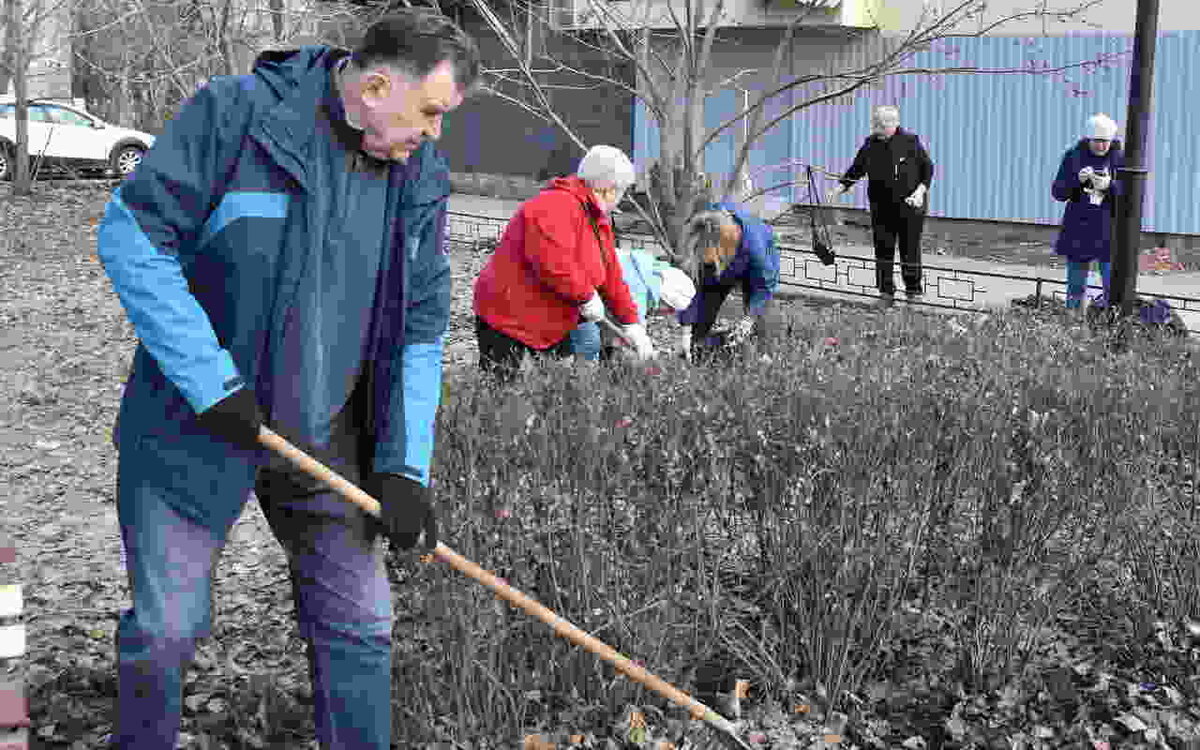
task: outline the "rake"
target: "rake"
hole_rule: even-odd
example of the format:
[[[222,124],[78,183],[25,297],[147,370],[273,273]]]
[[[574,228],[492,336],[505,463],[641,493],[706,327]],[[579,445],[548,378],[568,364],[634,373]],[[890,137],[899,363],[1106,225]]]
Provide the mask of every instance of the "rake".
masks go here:
[[[603,642],[571,623],[534,599],[499,579],[493,574],[455,552],[442,542],[431,551],[434,559],[442,560],[458,571],[488,588],[511,605],[537,618],[552,628],[556,634],[583,648],[609,663],[620,673],[687,710],[694,720],[703,720],[723,746],[737,750],[752,750],[750,745],[738,737],[732,723],[712,709],[661,678],[641,667]],[[329,486],[333,490],[371,515],[378,517],[381,509],[379,502],[361,489],[290,443],[264,425],[260,430],[258,441],[306,473]]]

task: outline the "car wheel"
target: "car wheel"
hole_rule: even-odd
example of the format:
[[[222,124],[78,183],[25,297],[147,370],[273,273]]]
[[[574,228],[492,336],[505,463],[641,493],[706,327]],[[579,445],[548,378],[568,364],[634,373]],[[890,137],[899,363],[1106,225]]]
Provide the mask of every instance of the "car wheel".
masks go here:
[[[119,175],[123,177],[133,172],[140,163],[145,152],[143,147],[136,145],[126,145],[117,149],[113,154],[111,160],[111,169]]]
[[[13,173],[15,166],[12,150],[6,145],[0,144],[0,181],[8,181],[12,179]]]

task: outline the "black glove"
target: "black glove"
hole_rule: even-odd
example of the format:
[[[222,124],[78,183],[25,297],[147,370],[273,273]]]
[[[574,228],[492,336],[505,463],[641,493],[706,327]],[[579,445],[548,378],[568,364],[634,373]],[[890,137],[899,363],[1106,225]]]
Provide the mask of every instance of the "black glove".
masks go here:
[[[382,506],[379,521],[383,531],[396,548],[409,549],[415,546],[422,532],[424,532],[424,544],[429,550],[437,546],[436,518],[430,490],[416,481],[398,474],[378,474],[372,482],[376,497]]]
[[[257,450],[263,447],[258,440],[259,430],[263,420],[253,391],[248,388],[242,388],[217,402],[206,410],[197,415],[197,422],[200,427],[215,436],[245,450]]]

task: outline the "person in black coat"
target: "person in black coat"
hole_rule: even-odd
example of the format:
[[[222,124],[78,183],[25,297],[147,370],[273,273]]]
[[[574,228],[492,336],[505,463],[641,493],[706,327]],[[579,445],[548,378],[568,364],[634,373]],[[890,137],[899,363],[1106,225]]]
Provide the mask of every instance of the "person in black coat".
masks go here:
[[[830,201],[848,192],[855,182],[865,175],[868,179],[868,193],[876,258],[876,283],[884,304],[891,304],[895,290],[893,267],[896,247],[898,242],[901,261],[901,274],[908,298],[912,300],[922,295],[920,240],[928,203],[927,194],[932,177],[933,165],[918,136],[899,127],[899,109],[893,106],[875,107],[872,118],[872,133],[861,146],[851,166],[840,179],[841,186],[830,191]]]

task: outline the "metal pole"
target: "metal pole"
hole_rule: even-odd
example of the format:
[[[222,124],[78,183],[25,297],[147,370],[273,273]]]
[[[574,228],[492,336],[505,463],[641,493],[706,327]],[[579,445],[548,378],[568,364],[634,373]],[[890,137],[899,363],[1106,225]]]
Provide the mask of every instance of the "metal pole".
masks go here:
[[[1138,4],[1128,107],[1126,122],[1125,166],[1117,171],[1124,194],[1118,198],[1111,286],[1114,307],[1118,305],[1123,316],[1132,314],[1136,290],[1137,256],[1140,246],[1143,203],[1148,172],[1145,161],[1145,143],[1152,103],[1153,71],[1160,0],[1139,0]]]

